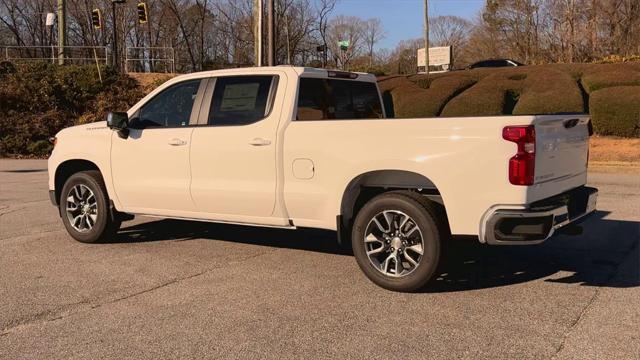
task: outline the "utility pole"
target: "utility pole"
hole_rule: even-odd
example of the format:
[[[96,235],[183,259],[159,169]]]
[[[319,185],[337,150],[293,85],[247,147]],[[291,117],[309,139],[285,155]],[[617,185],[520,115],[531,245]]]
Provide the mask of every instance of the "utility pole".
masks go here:
[[[424,0],[424,34],[425,56],[425,73],[428,77],[429,75],[429,23],[428,4],[428,0]]]
[[[291,65],[290,45],[289,25],[289,17],[287,13],[285,12],[284,16],[285,18],[286,33],[287,49],[286,47],[287,55],[287,65]]]
[[[115,71],[120,72],[119,64],[118,47],[117,21],[116,12],[116,5],[121,4],[126,2],[126,0],[112,0],[112,10],[113,34],[112,52],[113,58],[112,65]]]
[[[262,38],[263,18],[262,0],[254,0],[254,12],[254,50],[255,66],[260,67],[262,66],[262,56],[263,42]]]
[[[58,0],[58,7],[57,11],[58,21],[58,65],[64,65],[65,57],[66,35],[66,0]]]
[[[275,48],[275,33],[274,35],[275,27],[275,5],[274,0],[267,0],[268,6],[268,66],[275,66],[276,49]]]

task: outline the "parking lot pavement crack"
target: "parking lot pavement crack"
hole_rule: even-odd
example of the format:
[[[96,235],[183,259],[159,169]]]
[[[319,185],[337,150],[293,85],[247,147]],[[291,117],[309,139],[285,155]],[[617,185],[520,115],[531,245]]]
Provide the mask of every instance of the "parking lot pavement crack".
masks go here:
[[[61,229],[54,229],[52,230],[42,231],[38,232],[21,234],[17,235],[12,235],[4,237],[0,237],[0,240],[5,240],[9,239],[12,241],[19,241],[23,239],[21,238],[27,237],[40,236],[57,232],[64,232],[67,230]]]
[[[564,334],[562,340],[555,353],[552,359],[555,359],[561,353],[565,346],[566,342],[572,333],[573,331],[585,316],[588,312],[597,299],[601,289],[597,288],[594,293],[587,303],[583,308],[577,318],[572,322],[570,326]]]
[[[231,264],[239,264],[277,251],[281,249],[272,249],[248,256],[235,261],[228,262],[223,265],[211,267],[197,273],[186,276],[173,279],[147,289],[129,294],[121,297],[104,302],[91,305],[87,308],[80,307],[77,310],[64,313],[68,306],[73,304],[68,304],[61,308],[46,311],[33,318],[28,321],[16,324],[11,327],[3,329],[0,333],[0,337],[6,336],[15,331],[28,327],[37,323],[49,323],[64,319],[80,313],[85,313],[109,305],[130,299],[142,295],[188,280],[195,278],[224,267],[228,267]],[[74,304],[79,305],[89,304],[89,301],[84,300]],[[57,316],[52,315],[58,313]],[[47,316],[55,316],[48,318]]]
[[[587,302],[575,320],[571,324],[569,328],[565,332],[562,338],[562,340],[555,353],[552,359],[556,359],[563,350],[567,341],[575,329],[589,312],[593,305],[598,299],[602,288],[611,283],[618,275],[621,267],[629,258],[625,258],[616,265],[614,269],[603,283],[602,287],[598,287],[591,298]],[[628,257],[635,256],[635,250],[640,246],[638,242],[634,242],[626,253],[629,254]]]
[[[2,212],[0,212],[0,217],[4,216],[5,215],[19,211],[23,209],[24,208],[20,207],[18,208],[17,208],[9,210]]]
[[[124,296],[105,303],[95,305],[91,307],[93,309],[125,300],[141,295],[175,284],[179,283],[183,281],[195,278],[208,273],[215,270],[222,268],[222,266],[213,266],[215,267],[208,268],[198,273],[183,277],[173,279],[157,286]],[[271,249],[273,250],[263,252],[249,256],[243,258],[239,260],[230,262],[225,264],[224,267],[226,267],[230,264],[237,264],[280,250],[278,249]]]

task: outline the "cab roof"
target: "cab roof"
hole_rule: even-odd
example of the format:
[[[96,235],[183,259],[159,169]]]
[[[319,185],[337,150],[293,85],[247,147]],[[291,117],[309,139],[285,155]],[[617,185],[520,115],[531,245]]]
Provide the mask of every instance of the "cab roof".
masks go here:
[[[270,67],[250,67],[215,70],[197,72],[181,75],[174,78],[172,82],[188,79],[229,75],[237,75],[244,72],[247,75],[254,73],[258,74],[275,70],[285,70],[294,72],[296,76],[301,77],[336,78],[368,82],[376,82],[376,77],[372,74],[361,72],[348,72],[340,70],[326,69],[307,67],[298,67],[290,65],[281,65]]]

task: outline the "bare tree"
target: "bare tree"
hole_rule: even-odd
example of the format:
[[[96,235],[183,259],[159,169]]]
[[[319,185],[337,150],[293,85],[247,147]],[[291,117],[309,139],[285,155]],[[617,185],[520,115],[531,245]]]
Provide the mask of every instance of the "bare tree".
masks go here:
[[[350,64],[354,58],[358,57],[362,52],[364,44],[364,21],[357,17],[340,15],[330,21],[328,34],[329,48],[337,65],[341,68],[348,69]],[[345,50],[338,44],[343,41],[348,42],[348,46]]]
[[[391,53],[388,57],[389,60],[387,64],[387,72],[398,74],[411,74],[416,72],[417,66],[417,50],[424,47],[424,39],[420,38],[401,41]]]
[[[453,49],[453,55],[454,63],[458,65],[457,60],[464,51],[473,25],[469,20],[454,16],[440,16],[430,19],[430,42],[435,46],[451,46]]]
[[[379,18],[373,18],[365,21],[363,25],[363,35],[369,58],[369,68],[373,67],[374,57],[374,50],[375,46],[378,42],[384,38],[385,32],[383,27],[382,22]]]
[[[329,51],[328,46],[328,34],[330,14],[332,13],[334,9],[336,4],[336,0],[318,0],[316,7],[317,21],[315,30],[317,31],[320,37],[321,43],[324,49],[323,58],[323,66],[327,66],[327,56]]]

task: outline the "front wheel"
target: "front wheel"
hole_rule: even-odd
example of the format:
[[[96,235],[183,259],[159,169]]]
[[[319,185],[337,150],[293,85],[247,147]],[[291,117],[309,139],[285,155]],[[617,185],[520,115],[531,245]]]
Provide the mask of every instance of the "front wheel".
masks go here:
[[[71,236],[78,241],[86,243],[94,243],[102,241],[114,235],[120,226],[121,221],[112,219],[109,212],[109,201],[105,185],[100,172],[96,171],[84,171],[72,175],[63,186],[59,203],[62,220],[66,229]]]
[[[352,234],[352,243],[353,251],[359,266],[368,278],[381,287],[394,291],[411,292],[422,288],[435,274],[440,257],[441,243],[446,233],[445,224],[435,204],[415,193],[404,191],[394,191],[377,196],[368,202],[358,213],[355,219]]]

